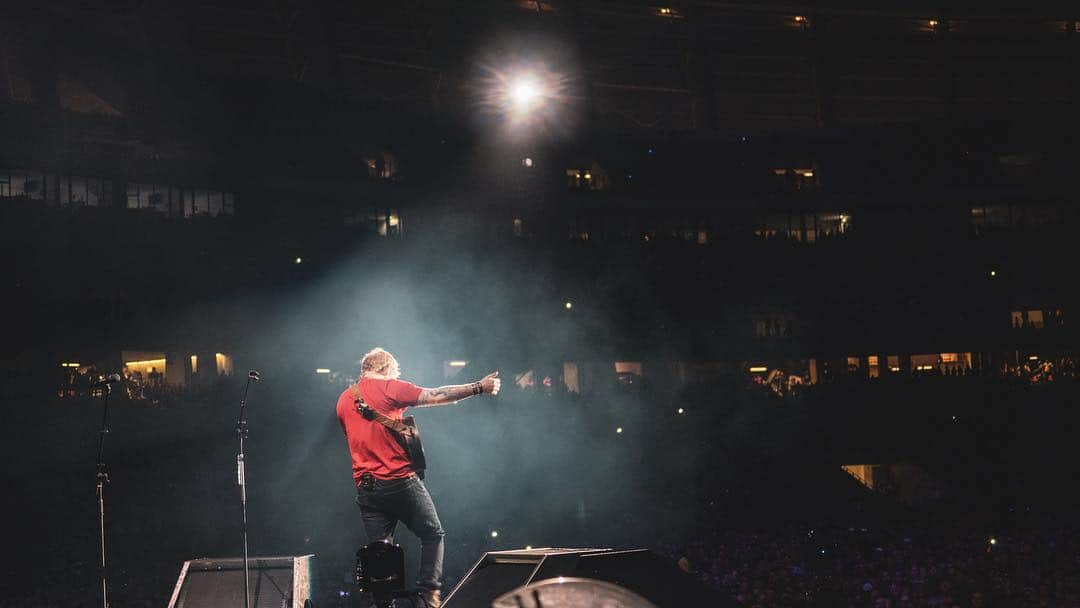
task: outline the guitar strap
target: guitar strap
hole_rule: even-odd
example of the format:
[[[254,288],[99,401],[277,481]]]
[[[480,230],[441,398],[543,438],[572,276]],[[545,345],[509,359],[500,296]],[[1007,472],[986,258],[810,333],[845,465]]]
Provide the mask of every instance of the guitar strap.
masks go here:
[[[413,428],[401,420],[394,419],[386,416],[367,405],[363,400],[359,388],[359,382],[351,387],[352,392],[359,410],[361,410],[361,415],[364,415],[363,410],[365,409],[371,413],[373,419],[393,431],[402,435],[412,436],[413,432]]]

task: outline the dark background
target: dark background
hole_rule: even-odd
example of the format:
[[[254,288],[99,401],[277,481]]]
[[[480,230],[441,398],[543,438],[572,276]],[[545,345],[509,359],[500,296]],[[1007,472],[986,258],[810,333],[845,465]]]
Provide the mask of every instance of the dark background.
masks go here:
[[[93,375],[123,371],[124,351],[161,352],[174,362],[199,354],[201,370],[172,366],[166,388],[116,387],[109,401],[107,516],[115,605],[163,605],[186,558],[240,554],[234,424],[248,368],[267,378],[250,392],[248,466],[254,554],[315,553],[323,606],[348,589],[354,551],[364,541],[333,405],[365,350],[382,345],[399,356],[405,377],[427,387],[502,373],[504,394],[418,414],[432,466],[428,482],[447,531],[447,583],[451,586],[484,551],[530,545],[648,547],[679,558],[721,593],[765,605],[872,605],[891,583],[868,571],[938,569],[902,583],[930,588],[947,579],[962,606],[979,590],[998,605],[1068,604],[1078,584],[1065,565],[1075,558],[1076,390],[1075,190],[1078,16],[1077,11],[948,6],[686,2],[664,8],[629,2],[183,3],[59,1],[5,5],[0,24],[0,245],[7,325],[2,349],[4,475],[12,513],[2,594],[9,605],[94,605],[98,555],[94,473],[103,399],[86,387]],[[499,86],[528,71],[550,75],[542,104],[519,121],[500,104]],[[845,464],[904,465],[921,480],[917,491],[862,487],[839,467]],[[919,370],[921,355],[972,355]],[[213,353],[228,353],[234,373],[213,370]],[[640,362],[641,374],[616,373],[615,362]],[[444,362],[469,362],[449,380]]]

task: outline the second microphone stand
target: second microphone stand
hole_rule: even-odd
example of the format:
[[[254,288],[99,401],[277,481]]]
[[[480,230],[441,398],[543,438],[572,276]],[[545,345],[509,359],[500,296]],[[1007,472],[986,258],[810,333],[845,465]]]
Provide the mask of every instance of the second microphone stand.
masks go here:
[[[237,481],[240,488],[241,512],[241,529],[243,540],[243,565],[244,587],[244,608],[251,608],[250,598],[248,537],[246,481],[245,468],[244,441],[247,436],[247,424],[245,416],[246,397],[252,381],[261,381],[261,375],[255,370],[250,370],[240,403],[240,411],[236,425],[236,429],[239,440],[239,451],[237,457]]]
[[[96,491],[99,520],[100,558],[100,578],[102,597],[102,608],[109,608],[106,553],[105,512],[104,487],[109,481],[108,471],[104,459],[105,435],[109,432],[108,425],[108,412],[109,396],[111,392],[111,382],[119,380],[119,376],[112,376],[95,385],[103,390],[104,404],[97,457],[96,476]]]

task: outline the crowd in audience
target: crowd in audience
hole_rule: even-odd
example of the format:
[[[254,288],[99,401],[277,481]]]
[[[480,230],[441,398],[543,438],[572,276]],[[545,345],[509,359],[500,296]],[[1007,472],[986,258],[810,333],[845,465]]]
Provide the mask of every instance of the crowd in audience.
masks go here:
[[[931,606],[941,608],[1034,607],[1068,607],[1080,605],[1080,530],[1074,524],[1054,524],[1053,520],[1039,515],[1008,531],[949,522],[848,527],[835,525],[788,527],[742,532],[707,530],[691,542],[664,546],[663,551],[715,589],[722,590],[738,605],[757,608],[810,606],[896,608]]]

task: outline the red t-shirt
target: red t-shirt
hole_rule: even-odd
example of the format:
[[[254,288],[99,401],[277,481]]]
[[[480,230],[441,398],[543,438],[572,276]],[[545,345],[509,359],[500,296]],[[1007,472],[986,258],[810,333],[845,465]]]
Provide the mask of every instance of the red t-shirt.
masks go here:
[[[353,385],[340,395],[336,409],[338,418],[346,437],[353,465],[354,480],[358,485],[362,475],[367,472],[380,479],[397,479],[407,477],[413,473],[407,454],[389,429],[375,420],[366,420],[357,410]],[[368,406],[390,418],[402,419],[405,408],[416,404],[422,389],[408,382],[398,380],[363,378],[360,383],[360,394]]]

